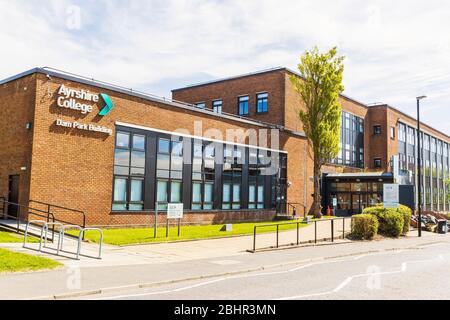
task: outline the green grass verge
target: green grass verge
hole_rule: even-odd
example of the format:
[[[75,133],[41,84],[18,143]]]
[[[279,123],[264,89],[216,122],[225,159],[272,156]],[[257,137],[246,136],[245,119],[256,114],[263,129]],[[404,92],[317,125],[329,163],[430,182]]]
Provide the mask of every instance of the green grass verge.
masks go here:
[[[11,232],[0,229],[0,243],[22,243],[24,239],[24,236]],[[37,238],[29,236],[28,238],[27,236],[27,242],[33,243],[37,243],[39,241]]]
[[[29,255],[28,254],[18,253],[8,250],[0,248],[0,273],[18,272],[33,271],[50,269],[54,269],[60,267],[61,265],[59,262],[46,258]]]
[[[218,225],[198,226],[185,226],[181,227],[181,237],[177,236],[177,227],[174,226],[169,229],[169,237],[166,238],[166,231],[165,226],[157,228],[157,238],[154,238],[154,228],[113,229],[103,229],[103,242],[112,245],[122,245],[150,243],[167,242],[181,240],[208,239],[209,238],[226,237],[244,235],[249,235],[253,234],[255,225],[274,224],[273,220],[271,222],[253,223],[245,223],[233,224],[233,231],[229,232],[221,231],[223,224]],[[85,236],[87,241],[98,242],[99,238],[98,232],[91,231],[87,231]],[[293,221],[288,221],[284,222],[278,222],[280,225],[280,231],[285,231],[297,228],[295,224],[287,224]],[[277,227],[261,227],[257,229],[258,234],[262,233],[275,232]],[[69,234],[78,235],[78,231],[68,231]],[[300,223],[300,227],[304,227],[307,225]]]

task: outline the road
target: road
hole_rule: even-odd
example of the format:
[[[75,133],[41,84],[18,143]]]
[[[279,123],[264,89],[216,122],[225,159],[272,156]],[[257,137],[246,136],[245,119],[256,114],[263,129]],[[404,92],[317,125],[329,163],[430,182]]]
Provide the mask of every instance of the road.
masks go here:
[[[85,296],[78,299],[131,300],[214,300],[219,299],[228,300],[232,299],[253,300],[257,299],[268,300],[283,300],[328,299],[332,300],[347,299],[450,299],[450,278],[447,273],[450,268],[450,243],[439,243],[415,248],[365,254],[269,269],[264,271],[184,282],[142,289],[132,289],[120,290],[101,295]],[[222,263],[238,264],[240,257],[234,257],[233,259]]]

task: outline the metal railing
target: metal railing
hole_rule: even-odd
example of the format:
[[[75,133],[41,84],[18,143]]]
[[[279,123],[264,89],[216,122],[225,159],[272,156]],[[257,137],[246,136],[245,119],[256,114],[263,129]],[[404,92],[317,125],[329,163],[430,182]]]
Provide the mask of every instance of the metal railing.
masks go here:
[[[19,204],[10,202],[5,200],[5,198],[0,198],[0,203],[2,203],[3,209],[3,216],[5,220],[9,220],[7,219],[18,221],[15,228],[17,233],[19,233],[22,231],[20,227],[22,222],[25,223],[30,220],[30,216],[42,218],[42,221],[49,223],[53,223],[57,222],[54,215],[50,212]],[[5,209],[11,206],[16,207],[17,211],[15,216],[8,213]],[[55,230],[53,225],[51,230],[52,234],[52,240],[53,242]],[[11,228],[13,226],[7,225]],[[23,214],[25,210],[25,215]]]
[[[54,214],[56,214],[57,209],[63,210],[67,213],[71,213],[78,214],[82,216],[81,220],[83,220],[81,224],[74,223],[84,228],[86,227],[86,213],[83,211],[71,208],[61,206],[44,202],[35,200],[30,200],[29,203],[32,204],[42,205],[45,206],[47,212]],[[73,221],[65,221],[59,218],[56,220],[65,224],[69,224],[74,225]]]
[[[305,205],[301,203],[288,202],[285,200],[279,201],[279,205],[277,211],[277,215],[280,216],[290,216],[295,217],[293,216],[298,216],[299,212],[299,208],[303,208],[303,217],[306,217],[307,213],[307,209]]]
[[[276,239],[275,248],[280,248],[279,236],[280,230],[280,226],[296,225],[296,234],[297,236],[295,245],[298,246],[301,244],[300,239],[300,225],[304,223],[299,221],[298,222],[284,223],[272,224],[256,225],[254,226],[253,243],[253,253],[257,251],[256,245],[257,231],[260,228],[271,228],[273,227],[276,232]],[[333,244],[335,241],[335,228],[336,222],[342,220],[342,238],[345,239],[346,231],[345,224],[346,220],[351,219],[351,217],[344,217],[342,218],[338,218],[318,220],[313,221],[314,225],[314,239],[306,242],[309,243],[313,242],[315,245],[319,242],[317,225],[318,223],[329,222],[330,224],[330,237],[322,239],[325,240],[329,239]]]

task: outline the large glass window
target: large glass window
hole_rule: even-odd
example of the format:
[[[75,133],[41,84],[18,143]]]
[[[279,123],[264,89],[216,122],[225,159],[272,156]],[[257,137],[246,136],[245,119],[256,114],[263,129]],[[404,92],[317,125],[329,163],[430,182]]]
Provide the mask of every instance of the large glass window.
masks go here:
[[[262,170],[265,166],[267,161],[265,160],[267,157],[266,152],[261,150],[251,149],[249,151],[249,190],[248,209],[264,209],[264,201],[265,187],[264,183],[265,177],[263,174]]]
[[[138,211],[143,210],[143,197],[146,154],[145,148],[146,140],[144,135],[135,134],[124,132],[118,132],[116,136],[114,167],[114,183],[113,202],[112,209],[115,211]]]
[[[183,162],[183,144],[182,140],[172,140],[160,138],[158,140],[157,163],[157,184],[156,197],[158,204],[158,210],[166,210],[168,203],[182,203],[182,184]]]
[[[269,108],[268,101],[268,93],[261,93],[257,95],[257,113],[263,113],[268,112],[268,106]]]
[[[334,159],[334,163],[355,167],[364,168],[364,120],[356,116],[346,112],[342,112],[341,122],[342,122],[340,138],[340,150],[337,159]]]
[[[215,161],[215,149],[213,143],[205,144],[201,141],[194,142],[193,149],[192,174],[192,210],[209,210],[213,209],[214,195]]]
[[[247,96],[243,96],[238,98],[238,111],[240,116],[244,116],[249,115],[249,97]]]
[[[153,132],[142,134],[141,130],[133,129],[130,133],[119,128],[116,135],[114,155],[114,175],[112,197],[112,210],[118,212],[142,211],[146,209],[152,209],[157,201],[159,210],[166,210],[168,203],[185,203],[188,210],[204,211],[217,209],[230,210],[248,209],[253,210],[275,208],[286,200],[287,180],[287,155],[270,152],[254,147],[231,145],[199,140],[193,140],[188,150],[183,149],[189,144],[181,138],[175,139],[161,133]],[[191,156],[190,163],[183,162],[189,154]],[[219,173],[215,168],[222,168]],[[278,167],[272,167],[272,163]],[[147,153],[152,150],[152,154]]]
[[[406,126],[404,124],[400,123],[398,125],[398,140],[401,142],[406,142]]]
[[[230,145],[226,145],[224,149],[223,174],[223,184],[222,205],[222,209],[228,210],[231,209],[241,209],[241,197],[242,175],[242,169],[244,161],[245,161],[244,148],[236,146]]]

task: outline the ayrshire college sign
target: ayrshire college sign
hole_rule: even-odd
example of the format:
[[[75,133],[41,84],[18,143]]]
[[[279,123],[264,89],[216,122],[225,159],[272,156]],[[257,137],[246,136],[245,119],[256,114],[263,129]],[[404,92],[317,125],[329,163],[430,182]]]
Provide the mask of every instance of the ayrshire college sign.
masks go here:
[[[85,115],[93,112],[94,104],[99,104],[100,98],[104,101],[105,105],[100,111],[98,115],[102,117],[108,115],[113,108],[114,105],[111,99],[108,95],[103,93],[97,94],[92,93],[88,90],[79,90],[67,88],[65,85],[61,85],[57,93],[58,96],[57,101],[57,107],[78,111],[82,114]],[[112,136],[113,131],[112,129],[102,126],[94,124],[87,124],[76,121],[68,121],[57,119],[54,125],[61,127],[94,132],[105,133]]]
[[[87,90],[77,90],[68,88],[62,84],[58,91],[57,106],[61,108],[65,108],[79,111],[83,114],[87,114],[93,112],[93,104],[98,103],[100,99],[99,96],[102,98],[106,105],[103,108],[99,113],[100,116],[106,116],[113,108],[113,102],[107,94],[101,93],[100,95],[94,94]],[[81,103],[77,100],[83,100],[89,103]]]
[[[102,126],[100,126],[92,124],[85,124],[78,122],[74,122],[66,121],[59,119],[58,118],[55,122],[56,126],[75,129],[89,131],[94,132],[105,133],[109,135],[112,135],[113,133],[112,129]]]

